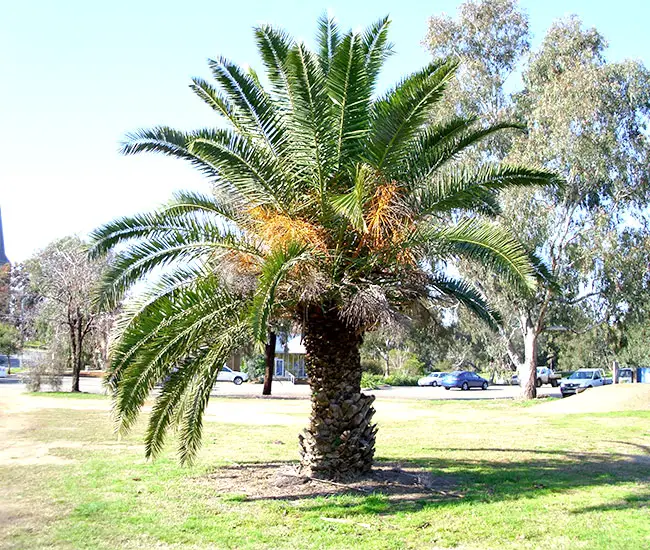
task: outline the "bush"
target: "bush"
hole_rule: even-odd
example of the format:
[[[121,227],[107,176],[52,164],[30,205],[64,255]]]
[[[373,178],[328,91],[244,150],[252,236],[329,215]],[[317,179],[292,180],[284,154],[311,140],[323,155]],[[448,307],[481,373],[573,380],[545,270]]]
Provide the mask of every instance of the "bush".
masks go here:
[[[376,389],[383,385],[400,386],[416,386],[419,378],[418,376],[402,374],[395,374],[388,377],[363,372],[361,382],[361,387],[365,389]]]
[[[364,372],[361,379],[361,387],[365,389],[376,389],[381,386],[387,384],[386,379],[382,375],[372,374]]]
[[[410,374],[394,374],[384,379],[384,383],[394,386],[417,386],[419,376]]]
[[[383,375],[384,369],[382,363],[378,360],[374,358],[366,357],[362,357],[361,362],[361,366],[364,373],[375,375]]]
[[[254,355],[244,357],[242,363],[242,370],[248,374],[252,382],[259,381],[263,381],[265,373],[265,356],[261,354],[256,354]]]
[[[41,390],[44,383],[50,386],[51,391],[60,391],[62,386],[62,379],[65,366],[61,363],[54,360],[49,360],[48,354],[41,354],[43,355],[33,357],[27,356],[22,360],[26,370],[22,374],[22,378],[29,392],[37,392]]]
[[[432,370],[432,372],[451,372],[454,370],[454,366],[450,360],[444,359],[445,360],[438,361],[434,366]]]

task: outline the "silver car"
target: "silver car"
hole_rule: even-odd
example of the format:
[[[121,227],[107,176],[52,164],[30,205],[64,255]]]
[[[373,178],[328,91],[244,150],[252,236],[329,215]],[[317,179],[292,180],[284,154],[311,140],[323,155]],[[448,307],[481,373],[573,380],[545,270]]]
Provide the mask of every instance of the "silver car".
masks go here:
[[[433,386],[435,387],[440,385],[440,379],[449,373],[443,372],[432,372],[423,377],[418,380],[418,386]]]

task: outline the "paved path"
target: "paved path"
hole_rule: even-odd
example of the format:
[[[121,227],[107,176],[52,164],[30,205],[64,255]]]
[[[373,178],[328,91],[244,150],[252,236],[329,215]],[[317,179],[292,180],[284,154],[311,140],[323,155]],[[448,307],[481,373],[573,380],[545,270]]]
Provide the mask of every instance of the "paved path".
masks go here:
[[[511,399],[517,397],[519,392],[519,386],[491,386],[485,391],[478,389],[473,389],[469,391],[453,390],[447,391],[440,387],[411,387],[401,386],[365,392],[377,395],[377,399],[424,399],[428,400],[441,399],[471,400],[478,399]],[[212,396],[233,397],[262,397],[262,384],[245,383],[239,386],[229,382],[219,382],[215,386]],[[289,382],[274,381],[272,389],[273,397],[282,398],[307,399],[311,393],[308,385],[294,385]],[[27,390],[17,377],[13,376],[9,378],[0,378],[0,400],[3,395],[21,393]],[[80,381],[80,388],[82,392],[101,394],[105,393],[101,378],[88,378],[82,377]],[[539,396],[561,397],[559,389],[548,386],[544,386],[538,390]],[[64,377],[62,391],[70,391],[72,382],[71,377]]]

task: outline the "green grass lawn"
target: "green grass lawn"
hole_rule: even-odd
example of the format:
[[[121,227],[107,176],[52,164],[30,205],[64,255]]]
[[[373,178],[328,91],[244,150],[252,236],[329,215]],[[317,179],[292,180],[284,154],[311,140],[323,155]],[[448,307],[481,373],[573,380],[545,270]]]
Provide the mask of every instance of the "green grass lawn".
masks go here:
[[[54,398],[67,399],[89,399],[93,400],[102,399],[106,400],[110,397],[107,395],[94,393],[62,391],[41,391],[37,392],[29,392],[28,395],[32,397]]]
[[[214,400],[223,421],[207,422],[201,458],[190,468],[182,468],[175,462],[172,443],[168,453],[153,463],[144,461],[140,428],[119,442],[114,438],[106,410],[43,409],[12,415],[12,422],[21,427],[9,433],[14,445],[31,445],[44,450],[55,460],[42,464],[0,463],[0,485],[5,509],[0,525],[0,548],[400,548],[650,548],[650,412],[593,415],[539,416],[534,408],[511,401],[378,402],[378,460],[420,467],[452,485],[460,498],[391,499],[381,494],[347,494],[279,500],[247,498],[240,490],[218,493],[210,481],[233,465],[264,461],[289,462],[297,460],[297,436],[308,410],[307,401]],[[235,414],[248,404],[255,409],[255,422],[239,423]],[[275,423],[263,425],[265,416]]]

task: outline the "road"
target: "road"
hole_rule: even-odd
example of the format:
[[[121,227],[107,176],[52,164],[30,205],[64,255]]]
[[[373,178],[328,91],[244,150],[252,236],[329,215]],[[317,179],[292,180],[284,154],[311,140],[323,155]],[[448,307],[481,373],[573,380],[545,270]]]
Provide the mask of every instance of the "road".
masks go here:
[[[469,391],[453,390],[447,391],[440,387],[415,387],[401,386],[364,392],[376,395],[378,399],[406,399],[445,400],[508,399],[516,398],[519,393],[519,386],[490,386],[487,390],[473,389]],[[230,382],[220,382],[215,385],[212,397],[262,397],[262,384],[245,383],[237,386]],[[305,399],[309,398],[310,392],[309,385],[294,385],[289,382],[274,381],[272,389],[273,398]],[[8,378],[0,378],[0,395],[7,393],[14,394],[26,391],[26,386],[16,377],[12,376]],[[80,388],[82,392],[101,394],[105,393],[101,378],[88,378],[82,377],[80,381]],[[538,396],[561,397],[559,389],[547,386],[538,389]],[[72,384],[72,377],[64,377],[62,391],[70,391]]]

